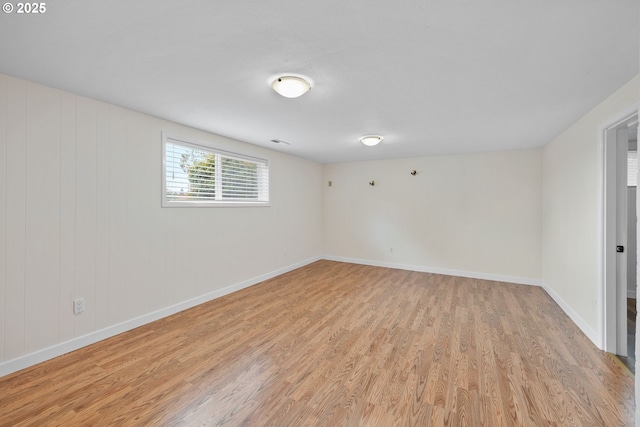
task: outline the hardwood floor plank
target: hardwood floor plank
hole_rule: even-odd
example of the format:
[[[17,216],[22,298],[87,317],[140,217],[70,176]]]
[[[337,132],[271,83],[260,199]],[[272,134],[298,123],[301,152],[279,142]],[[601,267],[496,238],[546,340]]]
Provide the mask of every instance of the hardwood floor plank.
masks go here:
[[[321,261],[0,379],[0,426],[101,426],[105,425],[332,426],[632,426],[634,414],[634,378],[608,355],[596,349],[542,288],[327,261]]]

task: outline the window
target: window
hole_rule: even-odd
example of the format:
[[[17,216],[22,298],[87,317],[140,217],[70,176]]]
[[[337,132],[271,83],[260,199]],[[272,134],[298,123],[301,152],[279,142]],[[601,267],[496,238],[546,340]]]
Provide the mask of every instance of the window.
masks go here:
[[[246,206],[269,206],[269,173],[267,160],[247,156],[215,149],[205,145],[188,142],[163,135],[163,195],[162,206]]]

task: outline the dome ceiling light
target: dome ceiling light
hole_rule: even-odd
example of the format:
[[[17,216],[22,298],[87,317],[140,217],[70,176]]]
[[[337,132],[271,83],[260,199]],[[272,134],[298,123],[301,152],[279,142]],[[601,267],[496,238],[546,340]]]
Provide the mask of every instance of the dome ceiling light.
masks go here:
[[[374,146],[380,143],[384,138],[383,136],[377,135],[365,135],[359,138],[359,139],[364,145],[369,146]]]
[[[311,89],[311,84],[303,78],[295,76],[280,76],[271,83],[272,88],[279,94],[284,97],[291,98],[296,98],[301,96]]]

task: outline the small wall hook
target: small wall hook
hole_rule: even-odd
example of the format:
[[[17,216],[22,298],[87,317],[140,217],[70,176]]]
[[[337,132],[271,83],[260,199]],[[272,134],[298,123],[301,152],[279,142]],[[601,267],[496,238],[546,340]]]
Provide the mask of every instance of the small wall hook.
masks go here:
[[[373,180],[369,182],[369,185],[374,186],[375,186],[375,181]]]
[[[413,170],[409,173],[413,176],[415,176],[417,173],[417,171],[415,170]]]

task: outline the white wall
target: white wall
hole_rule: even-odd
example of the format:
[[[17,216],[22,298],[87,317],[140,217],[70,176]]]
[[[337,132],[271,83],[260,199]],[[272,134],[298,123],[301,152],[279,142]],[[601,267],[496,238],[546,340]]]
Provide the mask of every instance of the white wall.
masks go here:
[[[628,187],[627,192],[628,193],[627,200],[627,274],[627,294],[628,298],[636,298],[636,294],[637,282],[636,278],[637,274],[637,246],[636,237],[637,233],[636,196],[636,187]]]
[[[640,76],[636,76],[543,148],[543,224],[542,247],[542,279],[549,291],[590,338],[597,343],[601,338],[598,310],[598,302],[601,279],[598,269],[600,249],[600,237],[602,208],[600,199],[603,185],[601,172],[602,158],[599,127],[637,102]]]
[[[407,266],[420,270],[533,283],[540,279],[541,209],[541,150],[456,155],[324,165],[324,254],[333,259],[355,259],[380,265]],[[415,169],[418,173],[413,177],[409,172]],[[375,187],[367,184],[375,179]],[[329,179],[333,185],[328,187]]]
[[[0,74],[0,362],[9,361],[138,318],[189,301],[300,265],[320,256],[322,244],[321,165],[53,89]],[[218,208],[161,208],[161,132],[210,142],[219,148],[270,159],[272,207]],[[86,312],[73,316],[72,299],[85,297]],[[4,373],[21,365],[4,365]]]

